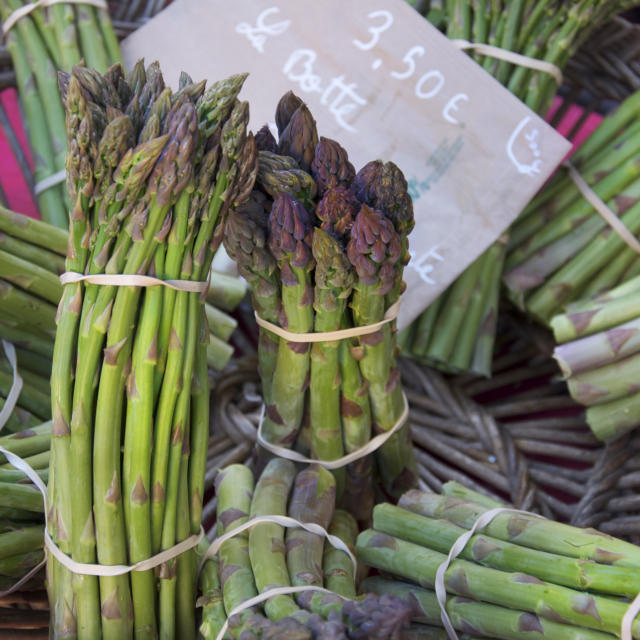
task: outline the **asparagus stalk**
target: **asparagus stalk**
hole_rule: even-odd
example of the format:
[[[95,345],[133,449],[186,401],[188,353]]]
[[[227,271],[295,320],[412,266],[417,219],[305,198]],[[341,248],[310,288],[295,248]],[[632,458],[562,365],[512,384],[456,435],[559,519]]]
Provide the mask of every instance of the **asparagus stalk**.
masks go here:
[[[505,513],[495,517],[485,529],[487,535],[527,547],[560,555],[623,567],[637,568],[640,561],[639,549],[631,544],[594,531],[585,530],[526,514],[509,514]],[[453,523],[466,529],[471,528],[477,517],[491,508],[470,500],[446,497],[414,490],[406,493],[399,502],[400,507],[427,517],[438,518],[444,516]]]
[[[225,227],[224,244],[228,253],[237,263],[239,272],[247,281],[251,287],[253,307],[263,319],[276,324],[280,317],[280,284],[278,278],[275,259],[267,249],[267,221],[266,200],[260,192],[254,191],[245,205],[230,213]],[[265,403],[269,404],[271,396],[270,390],[272,377],[275,370],[278,347],[278,339],[272,334],[260,327],[258,355]]]
[[[589,407],[585,413],[585,420],[597,438],[602,441],[612,440],[622,435],[638,425],[637,417],[640,406],[640,394],[636,393],[595,406]]]
[[[296,477],[287,515],[301,522],[317,524],[327,530],[335,508],[336,484],[333,475],[322,467],[315,465],[300,472]],[[325,539],[301,528],[290,528],[286,534],[286,560],[292,586],[323,586],[322,561]],[[308,602],[311,592],[299,594],[298,599],[300,604]]]
[[[394,286],[396,278],[395,265],[400,258],[402,249],[400,238],[390,222],[381,214],[364,204],[355,219],[347,249],[347,254],[358,275],[351,304],[355,326],[371,325],[383,319],[385,309],[385,297]],[[368,382],[374,428],[378,432],[387,431],[393,427],[402,413],[404,405],[398,370],[390,367],[393,361],[390,327],[387,323],[377,332],[358,338],[364,353],[359,363],[363,378]],[[407,425],[390,438],[377,453],[377,457],[385,490],[397,495],[415,483],[415,464]]]
[[[259,593],[275,586],[290,586],[290,581],[285,558],[284,527],[271,523],[263,523],[253,527],[249,534],[249,555],[257,589]],[[254,517],[262,515],[286,515],[287,498],[295,477],[295,467],[290,461],[276,458],[270,461],[265,468],[256,485],[251,505],[250,516]],[[268,600],[264,606],[265,612],[270,619],[277,620],[294,614],[299,609],[292,597],[287,595],[278,595]]]
[[[243,602],[257,595],[248,548],[249,532],[245,531],[228,540],[221,545],[219,553],[219,572],[225,610],[229,612]],[[217,530],[219,537],[248,521],[253,494],[254,484],[253,475],[249,469],[243,465],[235,464],[219,471],[216,480],[217,510]]]
[[[640,278],[634,278],[615,288],[598,298],[590,300],[584,300],[567,307],[566,313],[554,316],[551,323],[556,341],[562,343],[571,341],[581,337],[597,334],[602,331],[626,322],[640,315],[637,292],[640,288]]]
[[[296,200],[283,193],[274,200],[269,218],[269,248],[279,264],[282,286],[282,315],[280,324],[292,332],[310,332],[313,327],[313,298],[310,280],[310,273],[314,266],[311,250],[311,220],[307,211]],[[308,384],[309,366],[309,343],[294,343],[280,338],[271,391],[272,401],[266,408],[266,417],[263,424],[263,432],[268,441],[281,446],[292,446],[302,422],[304,406],[304,392]]]
[[[347,598],[354,599],[356,595],[355,580],[352,561],[344,551],[335,548],[327,543],[324,550],[323,561],[324,584],[327,589]],[[358,531],[358,526],[353,516],[347,511],[336,509],[334,513],[328,530],[330,534],[339,537],[355,554],[355,542]]]
[[[311,446],[313,457],[322,460],[332,460],[342,457],[343,451],[340,394],[339,345],[338,341],[315,342],[311,347],[310,388],[310,397]],[[338,241],[317,227],[313,232],[312,247],[313,256],[316,263],[314,306],[315,313],[314,328],[316,332],[335,331],[340,328],[354,282],[354,274],[343,248]],[[333,471],[336,482],[336,493],[339,499],[344,490],[345,476],[344,469],[338,469]]]
[[[200,575],[200,586],[201,594],[196,603],[196,607],[202,607],[202,620],[199,629],[200,635],[206,639],[215,639],[225,622],[226,618],[222,597],[218,572],[218,562],[216,557],[207,559],[203,566]]]

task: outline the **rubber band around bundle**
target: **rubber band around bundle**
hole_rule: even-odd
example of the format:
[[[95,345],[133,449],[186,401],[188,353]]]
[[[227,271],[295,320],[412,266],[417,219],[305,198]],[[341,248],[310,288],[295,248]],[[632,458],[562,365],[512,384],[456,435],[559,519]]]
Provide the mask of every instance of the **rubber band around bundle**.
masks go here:
[[[198,569],[198,577],[207,560],[218,553],[223,544],[230,539],[247,530],[264,523],[273,523],[289,528],[301,528],[311,533],[322,536],[335,548],[346,553],[349,557],[353,565],[354,577],[357,572],[357,561],[353,553],[342,539],[329,533],[322,527],[315,523],[302,522],[288,516],[266,515],[255,517],[217,538],[212,542],[200,561]],[[228,628],[230,618],[239,613],[278,595],[287,595],[309,591],[321,592],[334,595],[346,600],[351,600],[322,587],[308,585],[299,587],[289,586],[272,588],[250,599],[243,602],[230,611],[223,626],[217,635],[216,640],[222,640]]]
[[[6,397],[4,405],[0,413],[0,432],[3,429],[16,405],[23,385],[23,381],[18,371],[16,354],[14,345],[3,339],[2,344],[4,352],[12,369],[13,379],[10,390]],[[8,589],[0,591],[0,598],[5,597],[16,591],[43,567],[47,560],[43,560],[30,570]],[[4,449],[0,446],[0,450],[4,453]]]
[[[629,247],[640,254],[640,243],[636,238],[620,219],[604,202],[587,183],[573,165],[569,162],[564,162],[562,166],[566,169],[570,177],[586,200],[593,206],[596,211]]]
[[[17,358],[14,345],[10,342],[3,339],[2,344],[5,354],[12,370],[13,378],[12,384],[8,393],[5,399],[4,405],[0,413],[0,432],[12,414],[23,386],[23,380],[18,371]]]
[[[505,513],[532,516],[540,519],[547,520],[544,516],[530,512],[506,507],[498,507],[487,511],[481,514],[470,529],[459,536],[452,545],[446,559],[437,568],[434,585],[434,589],[440,609],[442,623],[450,640],[458,640],[458,636],[453,626],[446,610],[447,595],[445,581],[445,574],[452,561],[460,555],[470,540],[477,531],[486,527],[498,516]],[[635,617],[640,611],[640,593],[630,604],[621,622],[620,640],[632,640],[632,624]]]
[[[257,324],[272,333],[288,341],[302,343],[311,343],[340,340],[374,333],[386,324],[391,322],[397,318],[400,309],[401,297],[396,302],[389,307],[382,320],[374,324],[348,328],[334,331],[301,333],[292,332],[265,320],[259,316],[257,312],[254,313]]]
[[[534,70],[541,71],[553,76],[558,86],[562,85],[563,79],[563,74],[560,68],[556,65],[550,62],[527,56],[502,48],[484,43],[473,43],[463,39],[452,39],[451,42],[461,50],[472,49],[483,55],[485,55],[512,63],[518,66],[529,68]]]
[[[48,189],[52,187],[62,183],[66,181],[66,170],[62,170],[37,182],[34,186],[34,193],[36,196]]]
[[[60,281],[63,285],[81,282],[85,282],[92,284],[107,286],[124,286],[141,287],[164,286],[180,291],[195,293],[205,293],[209,287],[209,281],[171,280],[164,280],[150,276],[134,274],[90,274],[86,275],[73,272],[64,272],[60,277]]]
[[[257,442],[266,449],[278,456],[298,463],[309,464],[317,464],[329,470],[337,469],[345,466],[353,462],[374,452],[379,448],[398,431],[404,426],[409,414],[409,408],[408,399],[403,392],[404,410],[394,425],[391,429],[374,437],[364,446],[346,455],[334,460],[327,461],[308,458],[295,451],[269,443],[262,435],[262,430],[265,413],[265,406],[263,403],[257,433]]]
[[[38,0],[21,7],[13,11],[3,23],[3,33],[5,36],[16,23],[22,18],[27,16],[36,9],[41,8],[45,8],[49,6],[62,3],[69,4],[87,4],[98,8],[107,10],[108,6],[106,0]]]

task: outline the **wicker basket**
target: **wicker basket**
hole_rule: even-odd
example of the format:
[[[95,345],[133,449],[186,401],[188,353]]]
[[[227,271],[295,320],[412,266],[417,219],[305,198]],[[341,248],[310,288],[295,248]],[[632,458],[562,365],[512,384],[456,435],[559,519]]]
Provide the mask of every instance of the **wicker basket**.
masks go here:
[[[629,434],[606,446],[596,442],[584,421],[582,409],[570,399],[551,356],[550,335],[509,313],[502,317],[492,380],[447,376],[405,359],[400,362],[411,407],[410,419],[419,465],[421,486],[438,491],[446,480],[454,480],[517,506],[581,526],[594,526],[605,532],[637,541],[640,534],[640,456],[640,435]],[[640,85],[640,27],[618,18],[597,33],[568,66],[563,96],[586,107],[584,119],[593,111],[605,113]],[[212,426],[213,432],[208,451],[204,521],[211,528],[215,515],[215,500],[212,489],[216,469],[234,462],[246,462],[251,456],[262,403],[255,359],[250,357],[235,361],[217,380]],[[0,600],[0,638],[48,638],[48,605],[44,591],[27,589]],[[109,2],[115,28],[122,38],[167,5],[168,0]],[[15,81],[8,52],[0,46],[0,89],[14,85]],[[239,335],[235,339],[245,353],[253,351],[251,336]],[[28,165],[16,140],[14,150],[30,181]],[[9,133],[3,114],[0,107],[0,125]],[[562,118],[562,108],[555,117]]]

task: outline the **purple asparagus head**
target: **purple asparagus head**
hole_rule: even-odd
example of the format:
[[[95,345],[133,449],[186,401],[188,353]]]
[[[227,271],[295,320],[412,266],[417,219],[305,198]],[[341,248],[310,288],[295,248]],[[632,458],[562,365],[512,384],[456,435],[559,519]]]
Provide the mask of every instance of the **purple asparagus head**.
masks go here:
[[[354,267],[360,280],[364,285],[377,287],[379,296],[388,293],[394,284],[395,266],[401,256],[401,241],[391,222],[381,213],[363,204],[355,219],[351,232],[351,237],[347,246],[347,253],[349,260]]]
[[[348,159],[348,155],[345,149],[336,141],[328,138],[321,137],[315,149],[314,157],[311,166],[311,172],[318,186],[319,193],[322,195],[329,189],[335,187],[344,187],[349,188],[354,180],[356,173],[354,167]]]

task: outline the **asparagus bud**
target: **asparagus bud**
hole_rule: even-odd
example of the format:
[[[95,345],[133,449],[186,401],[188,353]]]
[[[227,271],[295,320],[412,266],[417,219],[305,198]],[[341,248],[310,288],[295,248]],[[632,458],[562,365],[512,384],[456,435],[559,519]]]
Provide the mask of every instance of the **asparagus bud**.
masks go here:
[[[315,149],[313,161],[311,165],[311,172],[313,177],[318,185],[318,189],[321,195],[324,195],[327,190],[333,187],[350,187],[356,174],[353,165],[349,162],[346,150],[337,142],[328,138],[321,137],[319,142]]]
[[[279,137],[280,136],[288,124],[293,114],[304,102],[290,90],[282,96],[277,106],[275,117]]]
[[[385,295],[391,288],[394,281],[394,266],[400,258],[401,250],[400,238],[389,221],[383,214],[370,208],[363,204],[357,215],[352,228],[350,241],[347,246],[347,254],[351,263],[355,268],[360,281],[367,286],[377,286],[379,295]]]
[[[277,153],[277,143],[267,124],[264,124],[255,136],[257,146],[259,151],[268,151],[272,153]]]
[[[321,226],[323,230],[337,237],[347,236],[350,232],[355,218],[360,208],[360,204],[353,194],[345,188],[340,186],[336,186],[326,190],[316,209],[316,215],[321,221]]]
[[[291,156],[296,159],[302,169],[309,172],[314,157],[315,149],[318,143],[318,136],[315,121],[311,113],[305,104],[301,104],[291,117],[288,123],[280,135],[278,149],[280,153]]]

